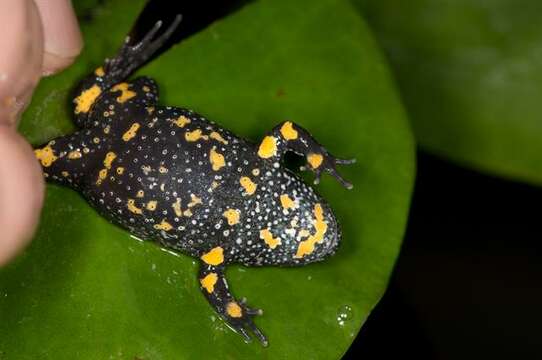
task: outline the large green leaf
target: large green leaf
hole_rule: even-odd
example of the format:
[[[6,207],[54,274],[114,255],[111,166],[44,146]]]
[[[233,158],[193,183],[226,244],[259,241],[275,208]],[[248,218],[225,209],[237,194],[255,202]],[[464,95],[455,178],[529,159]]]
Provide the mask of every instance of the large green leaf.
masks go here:
[[[247,297],[252,305],[266,310],[256,321],[269,338],[270,346],[264,349],[257,342],[247,344],[224,325],[201,295],[196,277],[197,261],[186,256],[167,253],[153,244],[135,241],[130,235],[99,217],[75,191],[49,185],[40,229],[29,250],[14,263],[0,272],[0,353],[7,359],[179,359],[212,358],[220,359],[287,358],[334,359],[343,354],[384,291],[399,249],[406,220],[414,173],[413,142],[404,114],[384,63],[365,26],[349,3],[332,0],[308,1],[271,0],[255,2],[177,46],[139,72],[155,77],[162,88],[161,102],[189,107],[255,141],[282,119],[291,119],[304,125],[336,155],[358,157],[358,164],[341,170],[356,186],[350,193],[327,176],[318,189],[330,201],[343,225],[343,246],[334,257],[325,262],[300,268],[257,268],[232,267],[227,273],[235,295]],[[42,82],[20,129],[35,144],[71,130],[67,91],[77,79],[115,51],[141,7],[141,1],[115,0],[94,9],[84,29],[87,47],[75,66],[60,75]]]
[[[390,58],[411,119],[417,140],[427,150],[481,170],[542,185],[542,108],[539,103],[542,96],[542,29],[541,25],[542,2],[538,0],[525,0],[520,2],[513,0],[354,0],[363,10]]]

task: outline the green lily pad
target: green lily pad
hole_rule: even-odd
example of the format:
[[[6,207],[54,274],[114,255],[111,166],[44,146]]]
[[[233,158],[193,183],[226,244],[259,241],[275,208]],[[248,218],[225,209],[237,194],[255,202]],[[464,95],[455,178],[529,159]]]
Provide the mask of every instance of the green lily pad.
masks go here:
[[[0,272],[0,353],[7,359],[179,359],[212,358],[221,359],[286,358],[338,359],[346,350],[384,291],[402,240],[413,182],[414,164],[412,136],[387,69],[365,25],[350,4],[328,0],[311,1],[263,0],[250,5],[176,46],[139,72],[156,78],[162,89],[161,103],[190,107],[241,135],[256,141],[277,123],[288,118],[305,126],[335,154],[346,157],[357,156],[358,164],[341,169],[346,178],[354,182],[354,190],[348,192],[328,176],[317,189],[329,200],[343,226],[343,246],[331,260],[300,268],[246,268],[233,265],[227,273],[234,294],[247,297],[251,305],[265,309],[265,314],[255,320],[270,340],[268,349],[256,342],[247,345],[219,319],[202,296],[196,276],[198,264],[193,258],[165,252],[152,243],[135,241],[129,234],[100,218],[75,191],[50,185],[40,228],[30,248],[18,260]],[[77,63],[66,72],[42,82],[20,128],[35,145],[72,129],[67,91],[76,80],[114,52],[142,5],[142,1],[114,0],[97,7],[83,28],[87,46]]]
[[[354,0],[366,15],[380,42],[387,52],[399,84],[418,141],[424,149],[457,162],[483,171],[542,185],[542,112],[540,101],[542,94],[542,29],[540,25],[542,2],[535,0],[518,1],[510,0],[411,0]]]

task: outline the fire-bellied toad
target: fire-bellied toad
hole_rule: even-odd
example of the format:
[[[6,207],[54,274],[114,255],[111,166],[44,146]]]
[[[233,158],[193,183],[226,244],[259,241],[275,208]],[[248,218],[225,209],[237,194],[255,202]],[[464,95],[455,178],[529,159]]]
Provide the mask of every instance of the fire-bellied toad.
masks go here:
[[[79,84],[74,101],[75,122],[79,128],[75,133],[57,138],[35,151],[47,179],[69,186],[80,192],[103,216],[141,238],[156,240],[162,246],[200,259],[199,282],[203,294],[221,317],[248,341],[250,329],[265,346],[268,341],[251,319],[263,311],[248,307],[244,300],[237,301],[229,290],[224,274],[227,264],[238,263],[248,266],[295,266],[320,261],[336,252],[340,238],[340,230],[332,211],[325,201],[297,176],[280,165],[285,152],[291,151],[306,157],[308,169],[316,173],[316,184],[321,173],[325,171],[336,177],[346,188],[352,188],[336,171],[336,164],[351,164],[353,160],[341,160],[332,156],[301,127],[289,121],[279,124],[257,145],[238,137],[209,120],[187,109],[157,105],[158,91],[156,83],[145,76],[126,83],[127,78],[151,56],[171,34],[180,21],[179,15],[170,27],[159,36],[160,21],[137,45],[131,45],[128,38],[115,58],[108,60]]]

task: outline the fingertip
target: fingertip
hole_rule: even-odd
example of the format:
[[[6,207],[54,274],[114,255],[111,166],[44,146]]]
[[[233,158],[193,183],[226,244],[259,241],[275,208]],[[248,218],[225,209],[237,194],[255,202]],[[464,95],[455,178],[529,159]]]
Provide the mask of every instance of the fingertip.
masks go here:
[[[76,16],[70,0],[35,0],[42,22],[44,38],[44,52],[43,71],[44,75],[49,75],[62,69],[70,65],[81,52],[83,45],[82,37]]]
[[[0,266],[4,265],[21,251],[30,241],[37,226],[44,198],[44,182],[41,168],[36,160],[31,147],[13,128],[6,126],[0,126],[0,154],[2,154],[2,161],[0,161],[0,228],[2,232],[0,239]]]

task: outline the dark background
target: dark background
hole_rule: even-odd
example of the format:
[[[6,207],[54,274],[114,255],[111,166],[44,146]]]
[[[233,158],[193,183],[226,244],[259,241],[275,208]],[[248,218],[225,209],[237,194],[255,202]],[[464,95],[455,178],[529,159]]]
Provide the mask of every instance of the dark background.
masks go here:
[[[542,305],[542,293],[539,283],[542,274],[540,208],[542,201],[542,189],[477,173],[454,165],[419,151],[417,176],[406,236],[388,290],[367,321],[345,358],[385,358],[389,355],[412,356],[419,359],[542,359],[541,339]]]
[[[419,151],[417,178],[405,241],[387,292],[372,313],[345,358],[383,359],[393,356],[412,356],[418,359],[524,359],[541,358],[542,292],[538,283],[542,270],[540,261],[542,233],[540,225],[542,189],[476,173]],[[170,44],[183,39],[204,28],[213,21],[234,11],[248,1],[244,0],[214,1],[177,1],[151,0],[133,33],[136,39],[161,18],[167,25],[177,13],[183,13],[183,22]]]

